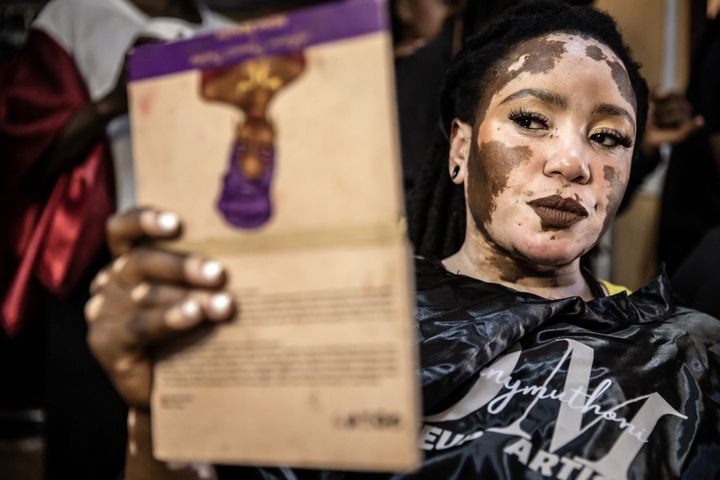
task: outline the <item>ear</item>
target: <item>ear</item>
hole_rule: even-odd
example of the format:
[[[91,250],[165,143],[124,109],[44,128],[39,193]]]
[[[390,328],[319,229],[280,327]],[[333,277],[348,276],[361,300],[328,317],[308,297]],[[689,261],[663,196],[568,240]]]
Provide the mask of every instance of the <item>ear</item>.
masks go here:
[[[451,128],[449,157],[448,162],[449,174],[452,182],[458,185],[464,183],[467,173],[467,165],[472,139],[472,127],[456,118],[452,122]],[[455,171],[457,174],[453,177]]]

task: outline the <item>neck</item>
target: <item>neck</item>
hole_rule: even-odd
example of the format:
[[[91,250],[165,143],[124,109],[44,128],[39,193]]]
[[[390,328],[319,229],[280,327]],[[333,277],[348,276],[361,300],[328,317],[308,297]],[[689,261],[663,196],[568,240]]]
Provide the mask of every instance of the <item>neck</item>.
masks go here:
[[[594,298],[580,268],[580,260],[576,259],[568,264],[559,266],[538,264],[516,256],[487,241],[480,235],[476,238],[466,234],[466,239],[458,252],[443,260],[443,265],[449,272],[464,275],[488,282],[500,284],[519,291],[530,293],[549,299],[557,299],[578,296],[587,301]]]

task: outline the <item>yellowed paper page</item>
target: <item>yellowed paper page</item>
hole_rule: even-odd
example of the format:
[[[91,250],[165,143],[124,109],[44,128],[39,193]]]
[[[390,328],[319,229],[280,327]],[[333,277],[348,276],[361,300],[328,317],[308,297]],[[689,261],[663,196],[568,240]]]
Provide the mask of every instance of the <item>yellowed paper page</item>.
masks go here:
[[[230,271],[230,288],[240,301],[240,311],[236,321],[218,328],[203,330],[157,354],[152,402],[155,456],[165,460],[389,471],[408,470],[418,466],[417,432],[419,415],[413,293],[410,250],[401,225],[402,207],[390,46],[382,2],[369,0],[342,3],[262,20],[207,37],[139,50],[134,59],[130,96],[138,203],[165,207],[181,213],[187,227],[177,248],[202,253],[222,261]]]

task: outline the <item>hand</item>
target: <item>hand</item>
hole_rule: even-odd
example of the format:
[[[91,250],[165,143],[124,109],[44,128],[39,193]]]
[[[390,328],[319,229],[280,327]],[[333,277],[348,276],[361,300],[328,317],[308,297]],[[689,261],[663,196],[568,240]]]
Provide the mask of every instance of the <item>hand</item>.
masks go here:
[[[147,349],[204,325],[231,319],[235,312],[235,303],[229,293],[223,289],[228,278],[222,266],[217,262],[194,255],[164,251],[153,245],[152,240],[169,240],[179,237],[182,228],[177,214],[147,208],[134,210],[113,216],[108,222],[107,230],[110,249],[116,258],[112,264],[98,273],[91,286],[91,297],[86,306],[85,313],[88,324],[88,340],[91,350],[106,372],[120,394],[131,407],[144,407],[149,405],[152,371]]]
[[[660,89],[656,89],[651,92],[646,133],[642,145],[643,153],[649,156],[655,154],[662,143],[676,144],[683,141],[704,124],[704,119],[700,115],[692,116],[692,107],[684,96],[675,92],[670,92]]]

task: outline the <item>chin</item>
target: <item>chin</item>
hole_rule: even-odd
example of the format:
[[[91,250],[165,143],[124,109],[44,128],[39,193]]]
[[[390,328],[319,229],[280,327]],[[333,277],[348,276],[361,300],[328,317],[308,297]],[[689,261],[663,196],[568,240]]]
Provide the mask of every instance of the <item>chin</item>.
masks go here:
[[[550,231],[540,234],[538,238],[526,238],[515,245],[514,252],[523,259],[534,264],[556,267],[567,265],[581,257],[587,250],[577,243],[574,238],[564,239]]]

